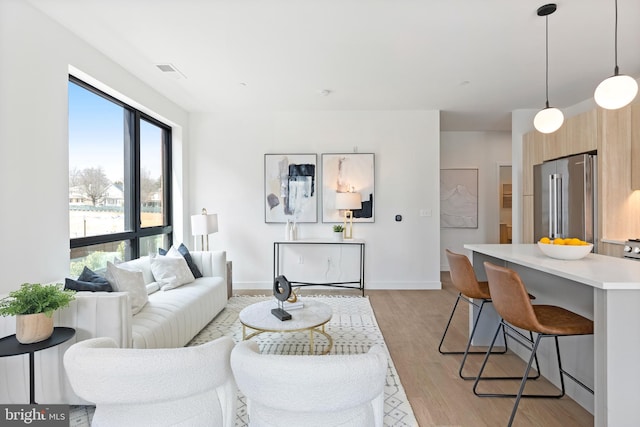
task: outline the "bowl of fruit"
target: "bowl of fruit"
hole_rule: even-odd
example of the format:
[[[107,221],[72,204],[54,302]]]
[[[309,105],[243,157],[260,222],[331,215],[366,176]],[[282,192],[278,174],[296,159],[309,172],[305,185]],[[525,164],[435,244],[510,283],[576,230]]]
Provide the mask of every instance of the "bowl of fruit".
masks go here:
[[[576,238],[561,238],[549,239],[548,237],[544,237],[538,242],[538,246],[545,255],[555,259],[568,260],[577,260],[583,258],[592,251],[594,245]]]

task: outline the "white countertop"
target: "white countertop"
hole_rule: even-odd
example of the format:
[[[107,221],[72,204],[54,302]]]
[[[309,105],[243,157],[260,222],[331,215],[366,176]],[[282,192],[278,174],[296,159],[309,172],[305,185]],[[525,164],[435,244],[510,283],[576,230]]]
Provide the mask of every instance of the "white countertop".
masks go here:
[[[610,290],[640,290],[640,261],[595,254],[591,253],[581,260],[559,260],[548,257],[542,253],[536,244],[464,244],[466,249],[541,271],[598,288]]]

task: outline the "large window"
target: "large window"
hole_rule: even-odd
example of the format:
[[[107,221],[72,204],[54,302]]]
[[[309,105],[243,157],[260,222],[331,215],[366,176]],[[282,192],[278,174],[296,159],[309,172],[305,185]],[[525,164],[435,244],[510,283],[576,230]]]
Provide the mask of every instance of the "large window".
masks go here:
[[[118,259],[126,260],[157,251],[157,247],[170,246],[172,233],[170,184],[171,156],[171,131],[169,127],[71,76],[68,83],[69,103],[69,208],[71,263],[71,274],[79,274],[84,265],[96,270],[105,267],[108,260]]]

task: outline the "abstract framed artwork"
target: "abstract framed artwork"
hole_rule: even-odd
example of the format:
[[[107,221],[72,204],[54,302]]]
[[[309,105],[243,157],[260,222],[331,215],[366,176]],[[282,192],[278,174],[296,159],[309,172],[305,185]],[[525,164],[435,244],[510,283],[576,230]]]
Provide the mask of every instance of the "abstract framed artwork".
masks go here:
[[[440,220],[441,228],[478,228],[478,169],[441,169],[440,174]]]
[[[373,153],[323,153],[322,158],[322,179],[323,183],[322,202],[322,222],[342,222],[344,218],[343,213],[336,209],[336,193],[355,192],[360,193],[362,202],[361,209],[352,210],[353,222],[375,222],[374,200],[375,188],[375,159]]]
[[[317,159],[317,154],[265,154],[264,161],[265,184],[264,201],[266,223],[284,223],[289,220],[301,223],[317,223],[317,196],[316,185],[317,175],[316,171]]]

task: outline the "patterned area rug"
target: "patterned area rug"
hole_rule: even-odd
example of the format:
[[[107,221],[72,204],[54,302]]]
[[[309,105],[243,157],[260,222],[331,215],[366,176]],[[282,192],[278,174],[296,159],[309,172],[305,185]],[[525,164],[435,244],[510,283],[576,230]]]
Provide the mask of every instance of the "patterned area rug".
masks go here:
[[[376,344],[388,350],[381,332],[378,327],[372,308],[367,297],[335,296],[306,296],[301,299],[313,298],[329,305],[334,309],[332,319],[326,324],[325,329],[333,338],[334,344],[329,354],[358,354],[367,352],[372,345]],[[225,309],[190,342],[189,346],[201,344],[225,335],[237,342],[242,341],[242,327],[238,318],[239,312],[248,305],[273,298],[274,297],[234,296],[229,301]],[[390,356],[388,356],[389,363],[385,388],[385,413],[384,422],[385,426],[412,427],[418,425]],[[309,354],[309,334],[302,332],[295,333],[263,333],[253,338],[259,345],[262,353],[279,354]],[[71,407],[70,426],[75,427],[88,426],[93,413],[93,407]],[[243,427],[248,425],[245,398],[239,392],[236,426]],[[325,337],[314,334],[314,354],[319,354],[326,350],[328,343]]]

